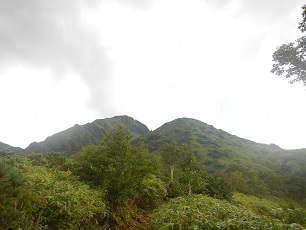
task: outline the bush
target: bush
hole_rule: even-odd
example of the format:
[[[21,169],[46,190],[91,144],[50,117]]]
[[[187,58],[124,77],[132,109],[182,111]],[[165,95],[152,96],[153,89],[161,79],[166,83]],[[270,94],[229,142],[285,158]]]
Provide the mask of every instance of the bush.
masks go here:
[[[140,186],[138,196],[136,199],[136,206],[145,210],[151,210],[151,211],[159,207],[163,201],[167,194],[167,191],[163,182],[158,178],[154,175],[150,175],[149,177],[143,179],[143,180]]]
[[[170,198],[174,198],[179,196],[183,196],[184,194],[184,190],[179,182],[178,182],[174,180],[175,181],[170,181],[168,182],[166,187],[167,189],[167,197]]]
[[[28,165],[27,168],[28,177],[27,188],[32,194],[35,204],[35,212],[32,213],[42,226],[46,226],[52,229],[68,229],[73,228],[91,229],[98,226],[98,222],[103,220],[106,215],[106,206],[102,199],[103,192],[91,189],[85,184],[79,181],[68,172],[50,169],[40,166],[34,166]]]
[[[45,155],[38,153],[32,153],[28,155],[27,154],[27,158],[30,160],[32,165],[35,166],[47,166],[48,163],[45,157]]]
[[[79,181],[68,172],[59,171],[53,168],[47,168],[43,166],[34,166],[24,157],[15,155],[7,157],[0,157],[0,221],[1,225],[0,229],[93,229],[99,226],[99,222],[103,222],[106,215],[106,206],[102,199],[103,192],[91,189],[85,184]]]
[[[221,175],[214,175],[208,177],[208,184],[206,188],[206,193],[210,196],[219,199],[231,200],[233,195],[234,190],[231,184],[226,178]]]
[[[0,162],[0,219],[1,227],[5,229],[10,228],[26,227],[25,225],[17,221],[22,218],[24,205],[23,204],[26,199],[25,195],[24,186],[25,178],[19,174],[12,166],[4,162]]]
[[[138,212],[146,211],[157,207],[166,193],[163,183],[151,174],[155,174],[157,168],[154,164],[154,158],[150,157],[147,150],[141,147],[133,147],[131,144],[132,137],[126,127],[118,125],[114,131],[108,133],[99,145],[91,145],[84,148],[77,154],[76,161],[72,168],[73,173],[83,181],[94,187],[105,190],[105,199],[108,205],[109,215],[105,223],[110,228],[117,226],[124,227],[132,226],[136,221]]]
[[[305,226],[306,222],[306,212],[304,209],[300,208],[292,209],[288,208],[284,209],[282,208],[278,208],[272,210],[271,214],[276,218],[283,220],[284,223],[290,224],[297,223]]]
[[[233,205],[228,202],[215,199],[210,197],[200,195],[196,195],[192,197],[179,197],[171,200],[153,213],[150,223],[150,228],[154,230],[155,229],[221,229],[243,230],[248,229],[303,229],[299,224],[292,224],[291,225],[284,223],[280,220],[276,219],[270,219],[265,216],[257,215],[242,207]]]

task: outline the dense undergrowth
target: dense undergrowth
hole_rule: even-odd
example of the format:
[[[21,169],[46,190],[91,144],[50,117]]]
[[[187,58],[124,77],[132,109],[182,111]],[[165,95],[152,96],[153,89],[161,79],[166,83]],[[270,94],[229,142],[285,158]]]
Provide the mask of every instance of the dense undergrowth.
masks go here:
[[[179,197],[171,200],[153,213],[151,217],[150,228],[155,229],[231,229],[235,230],[256,229],[304,229],[298,222],[305,225],[305,212],[300,209],[292,210],[266,210],[266,215],[257,213],[241,205],[234,204],[227,201],[217,199],[201,195],[195,195],[190,197]],[[292,217],[288,219],[288,215],[292,215]]]
[[[89,186],[80,181],[69,172],[62,171],[41,166],[33,166],[29,160],[23,157],[14,157],[3,160],[2,158],[0,177],[0,217],[1,229],[91,229],[99,225],[98,221],[104,219],[107,215],[106,206],[103,200],[103,192],[89,188]]]
[[[132,137],[124,127],[120,126],[114,131],[109,133],[99,145],[92,145],[84,148],[77,154],[68,158],[60,153],[18,155],[12,152],[0,151],[0,229],[304,229],[306,225],[306,215],[305,206],[302,199],[294,200],[287,196],[276,196],[270,192],[269,188],[257,174],[249,174],[246,182],[244,174],[236,168],[232,170],[229,168],[221,173],[213,175],[207,173],[189,145],[170,142],[160,148],[158,154],[150,155],[147,149],[140,147],[135,147],[130,144]]]

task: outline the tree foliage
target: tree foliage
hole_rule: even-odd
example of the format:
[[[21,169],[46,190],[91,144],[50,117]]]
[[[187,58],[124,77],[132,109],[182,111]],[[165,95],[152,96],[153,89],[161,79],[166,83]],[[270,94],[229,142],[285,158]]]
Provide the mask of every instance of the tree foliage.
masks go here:
[[[164,145],[160,148],[160,151],[159,151],[165,164],[168,165],[168,166],[170,170],[170,181],[173,181],[174,179],[174,173],[175,165],[179,160],[180,155],[179,152],[179,148],[175,142],[173,141],[171,141],[171,142]]]
[[[75,175],[79,176],[83,180],[105,192],[105,197],[109,206],[109,211],[108,222],[110,226],[117,225],[123,226],[130,221],[136,208],[149,209],[156,208],[166,195],[165,185],[160,179],[155,176],[156,172],[156,165],[153,158],[149,156],[148,151],[140,147],[133,147],[130,143],[132,139],[131,135],[124,126],[118,126],[114,131],[108,133],[99,145],[92,145],[84,148],[78,155],[76,164],[73,170]]]
[[[277,75],[281,75],[285,74],[286,78],[290,79],[289,83],[293,83],[302,81],[306,86],[306,34],[301,37],[294,42],[290,42],[289,44],[284,44],[277,48],[277,50],[272,54],[274,64],[271,72]],[[301,6],[303,10],[302,17],[302,22],[299,23],[299,29],[303,34],[306,30],[306,5]]]
[[[231,183],[230,182],[224,175],[220,174],[214,174],[216,175],[211,175],[208,177],[208,181],[206,189],[206,193],[210,196],[219,199],[231,200],[233,195],[234,189]]]
[[[194,152],[187,144],[183,144],[179,145],[173,141],[162,146],[159,151],[162,158],[165,166],[170,168],[170,176],[167,183],[168,193],[168,197],[175,197],[180,195],[187,194],[191,195],[193,193],[201,193],[205,191],[206,181],[206,176],[205,172],[195,157]]]
[[[100,221],[107,215],[105,205],[103,201],[103,193],[89,188],[89,186],[80,181],[69,172],[60,171],[56,169],[43,166],[33,166],[27,158],[15,155],[15,156],[0,157],[0,229],[94,229],[98,226]]]
[[[22,209],[21,211],[22,204],[25,199],[23,191],[23,185],[26,179],[20,175],[12,166],[6,162],[1,161],[0,164],[0,220],[1,226],[5,228],[18,227],[23,227],[17,220],[22,218]]]
[[[125,199],[125,200],[133,198],[137,192],[144,178],[148,177],[154,171],[154,167],[148,154],[148,151],[142,148],[134,147],[130,144],[132,137],[131,135],[124,126],[118,126],[113,132],[109,132],[99,145],[91,145],[83,149],[78,155],[78,163],[76,164],[75,173],[82,179],[95,186],[98,186],[102,188],[106,191],[106,198],[111,202],[115,202],[116,200]]]

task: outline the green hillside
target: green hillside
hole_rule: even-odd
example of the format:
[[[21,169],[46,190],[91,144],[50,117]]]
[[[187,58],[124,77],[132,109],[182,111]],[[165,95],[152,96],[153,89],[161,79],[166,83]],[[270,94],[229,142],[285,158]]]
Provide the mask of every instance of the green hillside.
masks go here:
[[[31,144],[24,150],[28,153],[34,152],[39,153],[45,153],[53,151],[56,152],[61,152],[69,154],[75,153],[81,150],[81,148],[91,144],[97,144],[101,142],[106,133],[114,129],[117,124],[123,124],[128,127],[130,132],[136,137],[145,134],[149,132],[148,127],[133,118],[126,116],[115,116],[115,117],[103,119],[99,119],[87,124],[83,125],[76,125],[68,129],[48,137],[44,141],[40,142],[35,142]]]
[[[259,144],[233,135],[197,120],[186,118],[181,118],[167,123],[154,131],[149,131],[146,126],[125,115],[93,122],[83,126],[76,126],[50,137],[39,145],[47,153],[17,154],[11,151],[2,151],[0,158],[0,229],[157,229],[287,229],[305,229],[306,225],[305,195],[306,185],[306,155],[304,149],[287,151],[275,145]],[[97,133],[102,136],[100,142],[97,137]],[[72,153],[69,157],[63,153]]]
[[[91,144],[99,144],[107,132],[114,129],[117,124],[122,124],[126,125],[134,136],[133,145],[137,146],[142,145],[147,148],[152,153],[156,153],[161,146],[173,140],[179,143],[185,143],[191,146],[195,151],[196,156],[204,163],[208,171],[213,172],[217,172],[230,166],[237,165],[250,168],[254,170],[267,170],[280,171],[286,168],[287,171],[299,169],[303,172],[303,160],[306,154],[306,150],[300,150],[290,151],[284,150],[274,144],[268,145],[256,143],[230,134],[198,120],[187,118],[180,118],[170,122],[166,123],[157,129],[150,132],[146,125],[128,116],[117,116],[112,118],[100,119],[84,125],[77,125],[48,137],[43,142],[35,142],[31,144],[26,148],[25,152],[47,153],[52,151],[57,152],[61,152],[70,154],[78,152],[81,148]],[[6,145],[2,150],[9,150],[13,148]],[[296,159],[299,159],[296,163]]]
[[[268,145],[256,143],[230,134],[222,130],[217,129],[212,126],[198,120],[186,118],[180,118],[167,123],[155,130],[139,137],[132,142],[136,146],[141,145],[148,149],[152,153],[158,153],[159,148],[165,144],[174,141],[180,144],[185,143],[189,145],[194,151],[198,161],[202,163],[206,171],[211,174],[218,174],[223,173],[228,179],[236,182],[240,180],[239,191],[249,193],[255,190],[249,185],[256,182],[259,190],[264,194],[269,193],[276,195],[304,199],[306,198],[304,191],[306,190],[306,149],[294,150],[284,150],[274,144]]]
[[[286,151],[275,145],[271,145],[259,144],[230,134],[198,120],[187,118],[180,118],[167,123],[155,130],[139,137],[133,141],[133,144],[138,145],[142,144],[152,152],[157,152],[160,146],[173,140],[179,143],[185,143],[191,146],[200,160],[203,161],[209,171],[214,172],[227,167],[231,165],[236,164],[258,170],[259,169],[269,169],[271,165],[266,162],[267,158],[279,155],[283,157],[291,155],[289,151]]]
[[[10,145],[0,142],[0,151],[13,151],[18,152],[22,150],[22,148],[10,146]]]
[[[118,124],[122,124],[126,126],[133,136],[132,146],[141,146],[147,149],[151,155],[158,154],[163,146],[173,141],[179,145],[186,144],[193,150],[197,160],[209,174],[221,174],[237,186],[239,192],[252,193],[257,189],[263,194],[269,194],[301,199],[305,199],[306,181],[306,149],[292,150],[284,150],[274,144],[269,145],[256,143],[230,134],[198,120],[187,118],[179,118],[165,124],[153,131],[149,131],[146,125],[128,116],[115,116],[117,117],[95,120],[94,122],[83,125],[76,125],[66,130],[53,135],[38,143],[34,142],[22,152],[29,153],[39,153],[60,152],[64,154],[69,155],[79,152],[84,147],[93,144],[99,144],[104,137],[106,133],[114,129]],[[6,150],[11,150],[5,144]]]

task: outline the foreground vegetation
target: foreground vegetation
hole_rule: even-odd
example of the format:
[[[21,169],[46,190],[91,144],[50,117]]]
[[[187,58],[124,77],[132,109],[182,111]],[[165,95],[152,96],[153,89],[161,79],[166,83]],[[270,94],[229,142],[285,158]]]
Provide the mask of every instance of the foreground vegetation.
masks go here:
[[[204,165],[195,154],[188,144],[179,144],[174,141],[169,141],[152,154],[144,147],[136,147],[131,145],[132,137],[125,127],[119,126],[113,131],[108,133],[100,144],[87,146],[78,153],[67,158],[61,153],[52,152],[45,154],[18,155],[12,152],[2,151],[0,159],[0,217],[1,229],[270,229],[304,229],[306,225],[306,214],[303,193],[296,182],[292,189],[290,183],[287,188],[281,179],[275,182],[272,187],[267,183],[271,177],[261,172],[250,171],[237,167],[228,167],[216,174],[208,173],[205,169]],[[298,193],[295,200],[286,194],[289,188]],[[276,193],[272,189],[283,185],[282,192]]]
[[[296,222],[305,223],[305,210],[290,210],[285,211],[281,210],[265,210],[267,211],[266,215],[259,214],[243,206],[205,196],[201,195],[196,195],[189,197],[179,197],[171,200],[153,213],[150,224],[150,229],[238,229],[246,230],[244,229],[303,229],[303,227]],[[288,218],[288,214],[292,217]]]
[[[34,166],[26,157],[13,156],[8,157],[2,157],[0,169],[0,221],[2,229],[91,229],[98,224],[98,221],[102,219],[107,215],[106,206],[103,200],[103,194],[101,191],[89,188],[89,186],[80,181],[69,172],[61,171],[57,169],[43,166]]]

